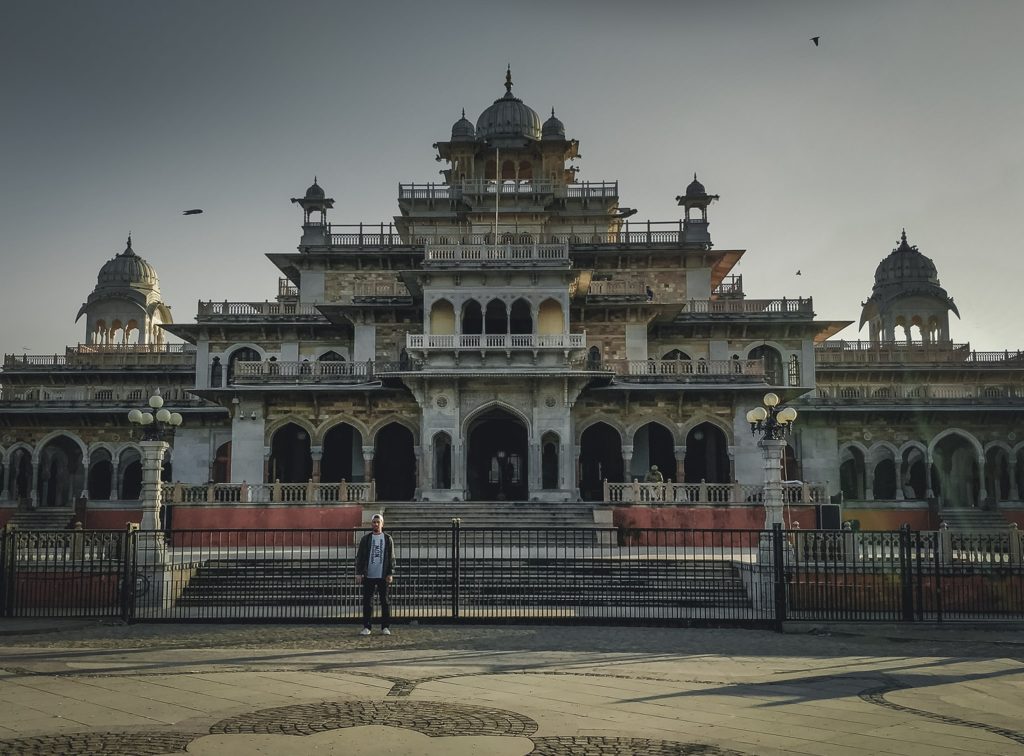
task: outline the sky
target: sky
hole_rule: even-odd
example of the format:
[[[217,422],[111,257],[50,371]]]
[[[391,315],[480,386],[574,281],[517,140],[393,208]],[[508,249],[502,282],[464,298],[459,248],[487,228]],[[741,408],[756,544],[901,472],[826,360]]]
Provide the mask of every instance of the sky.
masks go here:
[[[980,350],[1018,349],[1024,255],[1016,223],[1024,207],[1024,163],[1022,159],[1024,3],[1014,0],[859,0],[738,0],[445,2],[205,0],[194,2],[0,0],[0,352],[50,354],[85,339],[84,321],[74,322],[104,262],[123,250],[130,231],[135,251],[154,266],[176,322],[193,322],[199,300],[261,301],[274,298],[279,273],[264,255],[296,249],[302,212],[288,200],[302,194],[315,175],[336,202],[332,223],[387,223],[396,212],[398,183],[441,181],[432,143],[446,139],[463,106],[471,120],[504,91],[505,64],[511,64],[515,94],[545,118],[552,107],[580,145],[580,181],[619,180],[621,204],[639,210],[630,222],[677,220],[676,200],[696,172],[709,192],[721,195],[708,214],[715,248],[748,250],[738,267],[748,298],[813,296],[818,318],[857,321],[878,263],[897,245],[901,231],[937,264],[940,279],[963,315],[951,323],[951,338]],[[857,339],[856,322],[839,336]]]

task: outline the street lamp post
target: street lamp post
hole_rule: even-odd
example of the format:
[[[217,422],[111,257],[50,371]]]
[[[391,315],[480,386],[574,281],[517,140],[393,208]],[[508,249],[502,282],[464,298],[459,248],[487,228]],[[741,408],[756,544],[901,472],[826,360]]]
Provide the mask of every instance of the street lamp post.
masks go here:
[[[761,434],[759,444],[763,453],[764,471],[763,480],[764,486],[763,497],[765,509],[765,529],[772,529],[775,524],[783,524],[783,501],[782,462],[788,434],[797,416],[797,411],[791,407],[780,407],[780,398],[774,393],[768,392],[763,398],[764,406],[758,406],[747,412],[746,419],[750,423],[752,435]]]
[[[161,514],[161,476],[163,461],[168,450],[176,428],[182,424],[182,417],[180,413],[171,411],[164,407],[164,402],[158,390],[148,399],[148,406],[147,410],[133,409],[128,413],[128,421],[141,429],[140,444],[143,456],[142,464],[143,476],[141,495],[142,503],[141,531],[156,532],[162,531]]]

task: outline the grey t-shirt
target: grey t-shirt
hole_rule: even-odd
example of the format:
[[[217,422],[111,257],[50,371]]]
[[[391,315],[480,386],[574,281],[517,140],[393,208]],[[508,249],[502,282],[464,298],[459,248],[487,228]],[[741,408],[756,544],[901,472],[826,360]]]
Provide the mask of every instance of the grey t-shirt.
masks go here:
[[[370,548],[369,553],[369,560],[367,568],[367,578],[372,579],[379,579],[383,577],[384,565],[385,537],[383,533],[380,534],[371,534]]]

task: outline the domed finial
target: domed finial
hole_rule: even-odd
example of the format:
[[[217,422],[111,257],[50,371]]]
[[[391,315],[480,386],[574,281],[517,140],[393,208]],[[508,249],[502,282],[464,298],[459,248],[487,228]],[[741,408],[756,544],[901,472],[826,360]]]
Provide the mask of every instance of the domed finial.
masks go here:
[[[314,184],[316,184],[318,183],[318,179],[317,175],[314,175]]]
[[[901,234],[901,243],[905,245],[907,244],[907,242],[906,231],[904,227]]]
[[[510,68],[510,64],[508,64],[506,73],[505,82],[506,93],[510,95],[513,84],[511,76]]]
[[[696,172],[694,172],[693,179],[695,181],[697,181],[697,176]]]
[[[551,112],[551,117],[554,118],[555,116],[555,111],[554,107],[552,107]]]
[[[461,116],[464,120],[465,118],[465,110],[463,106],[461,113]]]
[[[127,249],[131,249],[132,245],[132,243],[131,232],[130,231],[127,240]]]
[[[129,233],[127,241],[126,248],[122,254],[128,256],[134,256],[135,254],[132,248],[132,244],[131,231]]]

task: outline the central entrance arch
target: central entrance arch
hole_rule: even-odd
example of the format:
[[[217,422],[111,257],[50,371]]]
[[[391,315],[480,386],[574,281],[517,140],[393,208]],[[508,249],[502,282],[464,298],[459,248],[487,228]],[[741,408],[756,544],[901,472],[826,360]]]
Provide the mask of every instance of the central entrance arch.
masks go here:
[[[470,499],[479,501],[524,500],[528,497],[528,470],[527,463],[528,443],[527,430],[523,421],[508,411],[498,408],[493,408],[482,413],[471,421],[468,434],[467,483]]]

